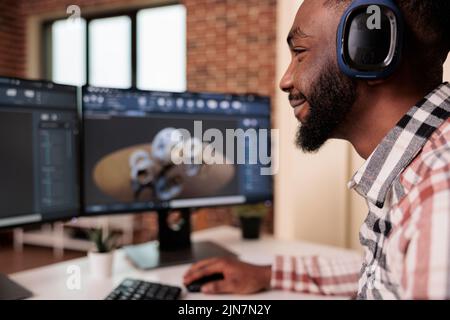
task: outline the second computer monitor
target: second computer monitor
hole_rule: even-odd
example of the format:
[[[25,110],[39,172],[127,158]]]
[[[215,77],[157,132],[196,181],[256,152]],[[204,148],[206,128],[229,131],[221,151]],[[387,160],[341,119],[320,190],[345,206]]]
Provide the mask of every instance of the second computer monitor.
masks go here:
[[[86,214],[99,214],[107,212],[125,212],[230,205],[272,200],[272,178],[270,172],[270,107],[270,98],[250,95],[171,93],[84,87],[82,96],[83,102],[84,136],[83,140],[84,160],[84,207]]]
[[[0,77],[0,229],[28,224],[48,222],[58,220],[66,220],[79,215],[80,206],[79,191],[79,124],[77,102],[77,87],[58,85],[50,82],[34,81]]]

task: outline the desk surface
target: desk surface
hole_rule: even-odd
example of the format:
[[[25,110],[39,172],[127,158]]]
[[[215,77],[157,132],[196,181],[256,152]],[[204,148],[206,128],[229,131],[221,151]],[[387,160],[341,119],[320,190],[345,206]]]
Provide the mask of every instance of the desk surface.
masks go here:
[[[80,299],[95,300],[102,299],[124,279],[128,277],[178,286],[182,286],[182,276],[190,265],[185,265],[144,271],[136,269],[126,258],[122,249],[115,252],[113,278],[105,280],[92,279],[89,274],[88,258],[81,258],[13,274],[10,277],[34,293],[33,299],[48,299],[52,300],[61,299],[75,300]],[[212,241],[238,254],[241,260],[256,264],[267,265],[275,254],[300,255],[318,254],[324,256],[333,256],[354,255],[355,253],[351,251],[297,241],[288,241],[276,240],[271,237],[264,237],[258,241],[242,241],[239,229],[228,227],[221,227],[193,233],[193,241]],[[183,299],[193,300],[218,299],[267,300],[276,300],[325,299],[321,297],[281,291],[270,291],[248,296],[222,295],[219,296],[187,293],[183,288]],[[69,271],[71,266],[77,266],[81,272],[81,288],[77,290],[70,290],[67,285],[70,275]]]

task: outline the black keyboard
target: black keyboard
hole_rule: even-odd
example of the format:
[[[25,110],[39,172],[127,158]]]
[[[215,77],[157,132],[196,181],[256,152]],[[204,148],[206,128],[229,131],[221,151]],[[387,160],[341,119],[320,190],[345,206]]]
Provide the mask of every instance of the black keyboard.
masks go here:
[[[177,287],[154,283],[138,280],[130,279],[126,279],[104,299],[107,300],[176,300],[180,297],[181,293],[181,288]]]

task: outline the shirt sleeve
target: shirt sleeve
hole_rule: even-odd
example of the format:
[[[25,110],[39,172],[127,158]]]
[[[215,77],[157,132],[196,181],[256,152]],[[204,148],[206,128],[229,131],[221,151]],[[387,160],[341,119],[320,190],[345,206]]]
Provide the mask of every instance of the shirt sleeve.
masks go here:
[[[402,298],[409,300],[418,299],[450,299],[450,170],[443,176],[435,175],[417,190],[419,195],[404,214],[411,215],[411,221],[416,222],[408,228],[408,234],[404,235],[409,241],[404,258],[404,265],[401,282]]]
[[[304,293],[332,296],[344,296],[355,297],[358,289],[358,283],[362,262],[362,257],[356,256],[345,258],[328,258],[316,256],[304,257],[297,257],[277,256],[272,266],[272,276],[271,285],[273,289],[282,290],[287,290]]]

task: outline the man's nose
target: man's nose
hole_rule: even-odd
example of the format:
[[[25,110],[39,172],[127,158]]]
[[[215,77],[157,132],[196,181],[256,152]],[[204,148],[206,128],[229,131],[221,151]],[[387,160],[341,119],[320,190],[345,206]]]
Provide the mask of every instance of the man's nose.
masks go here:
[[[292,65],[290,65],[283,76],[281,80],[279,85],[281,90],[288,93],[292,91],[293,85],[293,80]]]

